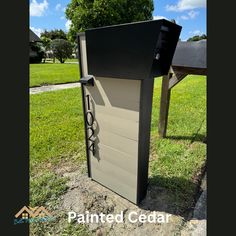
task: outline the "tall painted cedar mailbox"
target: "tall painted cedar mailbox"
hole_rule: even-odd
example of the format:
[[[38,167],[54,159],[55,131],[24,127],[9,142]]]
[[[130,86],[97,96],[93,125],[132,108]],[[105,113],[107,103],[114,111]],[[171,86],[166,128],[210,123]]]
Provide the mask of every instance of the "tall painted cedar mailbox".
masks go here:
[[[154,78],[168,73],[179,37],[181,27],[173,23],[166,20],[155,20],[90,29],[78,35],[79,60],[80,66],[84,117],[88,172],[89,177],[134,203],[137,204],[145,197],[147,188],[149,155],[150,129]]]

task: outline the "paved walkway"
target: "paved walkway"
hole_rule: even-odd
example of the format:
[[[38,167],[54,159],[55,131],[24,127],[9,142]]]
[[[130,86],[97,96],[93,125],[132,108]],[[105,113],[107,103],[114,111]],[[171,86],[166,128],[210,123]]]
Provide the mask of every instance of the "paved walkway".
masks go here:
[[[80,83],[78,82],[74,83],[61,84],[55,85],[49,85],[37,87],[30,88],[30,94],[35,94],[45,92],[59,90],[71,88],[80,87]]]

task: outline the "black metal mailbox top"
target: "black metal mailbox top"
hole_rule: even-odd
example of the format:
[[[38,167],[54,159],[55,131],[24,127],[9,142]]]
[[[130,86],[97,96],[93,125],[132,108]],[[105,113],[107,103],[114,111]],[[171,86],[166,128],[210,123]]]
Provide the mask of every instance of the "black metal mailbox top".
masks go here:
[[[159,76],[168,73],[179,37],[181,26],[175,24],[169,21],[162,19],[164,20],[156,20],[125,24],[91,29],[85,31],[86,39],[87,62],[88,66],[88,73],[95,76],[117,78],[134,79],[143,80],[155,76]]]
[[[173,59],[172,66],[176,71],[181,71],[196,74],[200,74],[205,75],[206,73],[207,68],[206,57],[206,47],[207,41],[205,40],[199,40],[201,41],[193,42],[178,42],[174,55]]]

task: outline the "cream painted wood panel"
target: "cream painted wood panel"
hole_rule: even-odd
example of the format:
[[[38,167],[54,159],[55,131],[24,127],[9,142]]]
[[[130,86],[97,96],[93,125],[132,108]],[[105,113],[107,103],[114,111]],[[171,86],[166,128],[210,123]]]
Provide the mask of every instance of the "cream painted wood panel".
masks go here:
[[[113,115],[97,112],[95,114],[96,120],[99,120],[99,130],[103,130],[104,131],[109,132],[125,137],[129,139],[135,140],[137,141],[138,134],[139,124],[137,121],[133,121],[122,118],[117,117]]]
[[[130,200],[131,201],[136,202],[136,191],[137,191],[136,187],[134,188],[131,187],[125,183],[120,181],[120,179],[114,178],[113,175],[109,175],[103,171],[98,170],[94,169],[92,178],[96,181],[112,190],[113,191],[117,193]]]
[[[95,133],[95,156],[90,151],[90,159],[91,177],[103,185],[132,201],[136,203],[137,195],[137,177],[139,126],[139,113],[140,97],[141,81],[137,80],[124,80],[112,78],[107,78],[97,77],[95,80],[95,86],[85,86],[85,95],[89,94],[91,98],[90,102],[91,110],[95,119],[94,125]],[[85,99],[86,105],[88,101]]]
[[[94,105],[99,105],[106,108],[112,108],[126,110],[131,111],[135,111],[135,112],[139,111],[140,97],[140,87],[141,81],[128,80],[122,79],[108,78],[97,77],[95,80],[95,84],[93,87],[89,86],[87,88],[88,92],[93,98]]]
[[[129,121],[133,121],[138,123],[139,121],[139,112],[131,110],[124,109],[115,107],[110,107],[110,109],[108,109],[103,105],[98,105],[97,103],[95,113],[102,113],[106,115],[112,115],[110,116],[115,117],[123,119]]]
[[[82,72],[79,72],[84,76],[88,75],[87,61],[87,57],[86,44],[85,35],[80,35],[80,53],[82,58],[80,58],[82,67]]]
[[[112,148],[119,150],[129,155],[136,156],[138,155],[138,143],[136,140],[132,140],[124,137],[123,136],[114,134],[115,133],[105,131],[101,129],[98,133],[99,134],[95,135],[96,139],[98,139],[97,143],[101,143]],[[102,155],[101,153],[100,155]]]
[[[139,103],[140,99],[139,92],[140,94],[140,85],[139,87],[140,82],[131,80],[124,79],[106,78],[105,78],[100,77],[96,79],[97,86],[101,88],[101,92],[102,94],[102,90],[107,94],[107,98],[113,103],[117,102],[117,100],[126,101],[133,101],[137,103]],[[122,108],[124,105],[126,104],[122,104]]]
[[[136,161],[136,157],[120,151],[120,150],[115,149],[100,143],[99,142],[98,147],[99,151],[103,154],[102,159],[105,160],[109,161],[113,164],[127,171],[132,173],[136,173],[137,165]],[[109,158],[112,156],[114,158]]]
[[[136,177],[135,173],[129,172],[118,166],[113,164],[107,159],[104,159],[100,162],[93,162],[93,169],[94,167],[97,171],[98,170],[102,171],[110,176],[112,176],[115,178],[120,180],[120,182],[125,184],[131,187],[131,188],[135,186],[136,186]],[[128,182],[127,180],[128,178]]]

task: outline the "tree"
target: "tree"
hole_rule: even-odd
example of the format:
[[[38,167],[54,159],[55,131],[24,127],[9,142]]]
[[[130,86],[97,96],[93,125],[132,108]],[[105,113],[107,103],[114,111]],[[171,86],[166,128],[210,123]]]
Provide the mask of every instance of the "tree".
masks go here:
[[[187,41],[189,42],[190,41],[198,41],[203,39],[207,39],[207,36],[204,34],[200,35],[202,36],[196,35],[194,36],[189,38]]]
[[[46,30],[42,33],[41,34],[41,39],[43,38],[47,38],[52,40],[57,39],[62,39],[67,40],[67,35],[63,30],[59,29],[55,29],[55,30],[48,31]]]
[[[41,41],[45,49],[45,51],[51,50],[50,49],[50,45],[52,40],[51,39],[46,37],[47,36],[41,36]]]
[[[47,51],[51,50],[51,44],[52,40],[57,39],[62,39],[67,40],[67,35],[63,30],[59,29],[57,29],[48,31],[46,29],[43,33],[42,32],[40,37],[42,42],[42,43],[47,54],[48,56],[48,52]],[[53,58],[53,61],[55,61],[55,58]]]
[[[154,9],[153,0],[72,0],[67,6],[65,14],[67,19],[71,20],[72,23],[68,35],[70,39],[75,40],[77,33],[85,30],[85,29],[98,27],[118,24],[134,22],[138,21],[151,20],[152,18],[152,13]]]
[[[51,46],[54,56],[61,62],[59,63],[64,63],[67,58],[71,57],[72,53],[72,51],[73,45],[69,42],[63,39],[55,39],[51,41]]]

